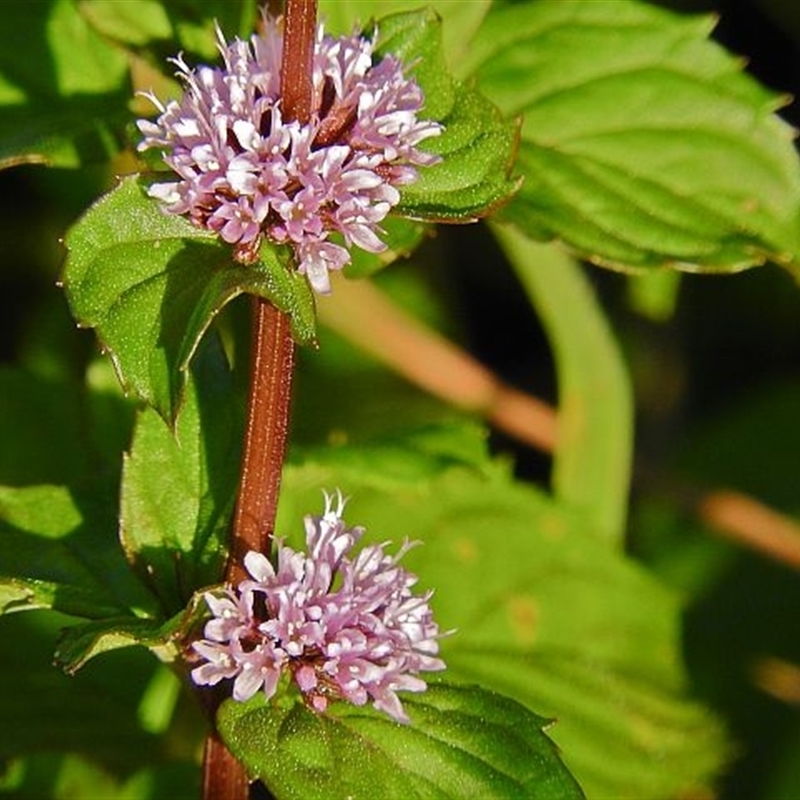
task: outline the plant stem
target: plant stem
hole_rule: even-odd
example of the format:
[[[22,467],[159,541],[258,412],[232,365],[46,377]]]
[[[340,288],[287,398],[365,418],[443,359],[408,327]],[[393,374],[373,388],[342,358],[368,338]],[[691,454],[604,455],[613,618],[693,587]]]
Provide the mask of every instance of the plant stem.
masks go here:
[[[207,735],[204,747],[204,763],[202,793],[203,800],[247,800],[249,793],[249,780],[245,771],[240,762],[232,756],[215,731]]]
[[[286,0],[281,77],[282,113],[286,121],[297,121],[305,125],[311,115],[313,80],[312,70],[317,20],[317,0]]]
[[[289,317],[263,298],[254,298],[250,393],[239,494],[234,520],[231,547],[225,579],[234,584],[246,577],[242,559],[249,550],[268,553],[276,516],[281,476],[287,441],[294,357],[294,348]],[[312,64],[316,31],[316,0],[287,0],[285,9],[283,47],[281,70],[281,101],[285,121],[307,122],[311,114],[312,94]]]
[[[240,487],[234,520],[231,546],[225,581],[236,584],[245,577],[243,558],[249,550],[268,553],[275,522],[282,469],[287,443],[294,358],[294,348],[289,317],[263,298],[253,297],[253,316],[250,395],[245,434]]]
[[[227,583],[239,583],[246,575],[242,560],[250,549],[267,554],[274,529],[281,477],[287,442],[294,359],[294,347],[289,316],[276,308],[267,300],[255,297],[253,301],[253,317],[250,390],[239,493],[233,524],[230,553],[225,576]],[[287,0],[285,8],[282,62],[281,66],[282,108],[285,120],[307,122],[311,114],[312,92],[312,62],[316,31],[316,0]],[[204,755],[203,800],[246,800],[250,793],[249,782],[243,765],[230,753],[214,731],[207,737]]]

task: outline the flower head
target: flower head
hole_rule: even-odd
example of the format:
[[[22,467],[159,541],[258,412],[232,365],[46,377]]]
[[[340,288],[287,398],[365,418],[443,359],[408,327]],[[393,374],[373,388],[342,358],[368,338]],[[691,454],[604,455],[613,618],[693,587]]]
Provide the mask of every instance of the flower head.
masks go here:
[[[360,527],[348,528],[342,517],[345,501],[338,491],[335,498],[327,496],[323,515],[305,517],[307,554],[279,543],[274,567],[265,555],[252,551],[244,558],[250,578],[221,594],[205,593],[206,601],[213,616],[205,625],[204,638],[192,644],[195,652],[204,662],[192,670],[192,678],[198,685],[213,685],[224,679],[233,679],[233,698],[244,701],[262,689],[268,698],[275,694],[281,674],[288,673],[311,708],[323,712],[331,700],[343,699],[360,706],[371,700],[374,706],[402,723],[408,720],[396,692],[401,690],[419,692],[427,687],[418,672],[444,669],[444,664],[437,656],[440,633],[429,605],[431,593],[414,594],[417,578],[398,564],[411,545],[407,541],[396,555],[386,554],[386,544],[365,546],[355,557],[350,553],[365,531]]]
[[[404,75],[401,63],[391,55],[374,62],[375,41],[356,36],[330,37],[319,27],[314,51],[312,116],[305,125],[282,118],[280,76],[282,49],[281,22],[265,15],[263,32],[247,41],[226,42],[218,31],[224,67],[191,69],[180,56],[173,60],[186,87],[182,100],[162,105],[152,94],[148,96],[161,112],[156,122],[141,120],[137,123],[144,137],[138,149],[161,148],[166,162],[178,179],[153,185],[149,191],[169,213],[184,215],[197,225],[212,230],[233,246],[236,259],[246,264],[256,260],[262,237],[293,246],[299,269],[319,293],[330,292],[328,271],[350,263],[349,247],[355,245],[370,252],[384,251],[380,223],[400,198],[398,188],[417,179],[417,167],[433,164],[439,159],[416,148],[421,141],[442,132],[439,123],[416,118],[425,101],[419,85]],[[338,233],[345,246],[329,239]]]

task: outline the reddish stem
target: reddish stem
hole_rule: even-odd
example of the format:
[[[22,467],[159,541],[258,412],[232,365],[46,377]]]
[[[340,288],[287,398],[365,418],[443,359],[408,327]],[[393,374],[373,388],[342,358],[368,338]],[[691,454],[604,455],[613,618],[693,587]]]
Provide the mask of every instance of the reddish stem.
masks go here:
[[[284,23],[283,51],[281,67],[281,92],[283,117],[288,121],[296,120],[305,124],[310,119],[313,91],[313,78],[312,69],[317,20],[317,0],[286,0]]]
[[[250,783],[246,773],[240,762],[232,756],[216,732],[212,732],[206,737],[204,749],[204,764],[202,794],[203,800],[248,800]]]
[[[282,469],[287,444],[294,357],[294,345],[291,334],[290,318],[265,299],[254,297],[251,366],[251,381],[238,502],[234,518],[231,548],[226,573],[226,581],[236,584],[247,576],[242,561],[249,550],[268,553],[275,522]]]
[[[289,317],[275,308],[267,299],[254,298],[250,399],[244,446],[241,483],[233,527],[232,545],[226,572],[226,581],[236,583],[246,577],[242,559],[249,550],[267,553],[274,528],[282,469],[287,442],[294,356],[294,350]],[[283,53],[281,67],[281,101],[285,120],[307,122],[311,114],[312,92],[312,66],[316,28],[316,0],[287,0],[284,19]]]
[[[263,298],[254,298],[250,391],[239,494],[233,524],[230,553],[225,576],[226,582],[237,583],[246,576],[242,559],[249,550],[268,553],[275,522],[281,477],[287,442],[294,359],[294,348],[289,317]],[[281,69],[282,107],[285,120],[306,122],[311,115],[312,92],[312,63],[316,30],[316,0],[287,0],[285,7],[283,49]],[[243,766],[226,748],[215,732],[207,737],[204,755],[203,800],[248,800],[249,782]]]

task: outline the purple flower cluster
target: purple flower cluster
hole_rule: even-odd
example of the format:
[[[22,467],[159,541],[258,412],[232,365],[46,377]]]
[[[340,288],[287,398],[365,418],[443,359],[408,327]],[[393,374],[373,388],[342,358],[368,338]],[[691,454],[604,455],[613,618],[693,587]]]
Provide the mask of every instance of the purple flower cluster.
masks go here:
[[[193,71],[181,57],[173,59],[187,88],[181,100],[163,105],[153,94],[147,95],[162,113],[156,121],[139,120],[138,125],[144,137],[138,149],[162,148],[163,158],[180,179],[151,186],[150,194],[162,202],[167,212],[186,216],[197,225],[216,232],[234,247],[236,259],[245,264],[256,260],[262,237],[293,246],[298,266],[318,293],[330,292],[328,269],[340,269],[350,261],[349,246],[354,245],[372,253],[385,250],[379,225],[400,198],[398,188],[417,179],[417,167],[435,164],[439,158],[416,149],[421,141],[442,132],[439,123],[416,119],[425,99],[419,85],[404,76],[401,63],[390,55],[373,64],[374,41],[355,36],[333,38],[318,30],[313,62],[313,113],[307,125],[282,119],[280,76],[282,49],[281,21],[264,16],[264,31],[247,42],[236,39],[229,44],[218,33],[224,68],[200,67]],[[330,240],[330,234],[339,234],[345,246]]]
[[[268,698],[273,696],[283,673],[288,673],[311,708],[323,712],[331,700],[342,699],[361,706],[371,699],[375,707],[401,722],[409,722],[396,691],[424,692],[426,684],[416,673],[444,669],[444,664],[437,656],[440,633],[429,606],[430,592],[416,596],[411,590],[418,579],[397,564],[411,544],[407,541],[395,556],[385,554],[386,543],[366,546],[354,557],[349,553],[365,530],[360,527],[348,528],[342,518],[345,501],[337,491],[335,509],[328,494],[323,515],[305,517],[307,555],[279,543],[276,569],[263,554],[250,551],[244,561],[251,578],[220,594],[206,593],[205,599],[214,617],[205,624],[204,637],[192,645],[204,662],[192,670],[192,679],[198,685],[214,685],[224,679],[233,679],[233,698],[244,701],[262,689]]]

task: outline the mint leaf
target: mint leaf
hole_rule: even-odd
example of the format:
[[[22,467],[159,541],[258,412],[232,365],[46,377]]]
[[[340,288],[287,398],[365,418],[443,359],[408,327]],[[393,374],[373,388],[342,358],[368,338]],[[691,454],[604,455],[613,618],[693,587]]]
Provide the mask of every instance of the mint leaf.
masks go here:
[[[403,563],[420,577],[420,587],[435,590],[431,603],[440,628],[457,632],[440,643],[446,679],[476,684],[513,698],[559,722],[549,731],[587,796],[631,798],[675,796],[713,777],[730,753],[718,720],[690,698],[680,659],[680,605],[676,596],[591,529],[591,522],[578,508],[514,480],[506,463],[477,458],[464,442],[468,458],[458,459],[452,429],[437,464],[434,436],[427,437],[424,457],[414,435],[404,448],[399,440],[305,452],[303,463],[286,469],[276,529],[291,545],[302,546],[302,516],[320,507],[320,488],[338,487],[351,498],[345,516],[348,523],[366,526],[366,542],[408,539],[422,542],[405,556]]]
[[[106,652],[135,645],[143,645],[160,654],[164,660],[172,660],[177,653],[177,647],[171,643],[171,627],[165,628],[160,621],[149,619],[129,617],[111,617],[66,628],[60,638],[55,654],[55,662],[61,666],[67,674],[74,674],[92,658]]]
[[[314,339],[315,321],[314,301],[306,279],[294,270],[285,251],[262,246],[262,261],[247,267],[232,261],[230,248],[218,242],[216,236],[196,228],[183,218],[162,214],[157,202],[147,197],[139,180],[130,176],[89,210],[70,231],[66,240],[69,254],[63,278],[72,311],[83,325],[94,328],[113,359],[123,385],[151,404],[166,419],[174,421],[178,413],[189,365],[208,326],[226,303],[244,292],[270,299],[279,309],[291,314],[294,337],[304,344]]]
[[[469,47],[470,41],[491,6],[491,0],[472,0],[466,3],[456,3],[446,0],[442,2],[427,3],[443,21],[442,30],[444,52],[448,61],[457,71]],[[363,26],[371,19],[377,19],[380,38],[383,24],[382,19],[391,14],[406,11],[415,4],[406,0],[374,0],[366,4],[362,0],[321,0],[319,7],[320,16],[325,20],[325,29],[336,35],[342,34],[348,35],[352,32],[354,24]]]
[[[7,0],[3,5],[3,25],[0,31],[0,168],[26,163],[42,163],[62,167],[75,167],[92,160],[103,160],[118,150],[122,129],[129,118],[128,103],[132,94],[128,78],[128,62],[126,56],[93,31],[80,14],[77,4],[68,0],[48,2],[29,2],[25,0]]]
[[[105,592],[95,587],[31,578],[7,576],[0,575],[0,615],[21,611],[51,609],[75,616],[90,618],[102,618],[118,614],[122,611]],[[6,547],[13,542],[5,541]]]
[[[429,685],[427,692],[404,699],[413,722],[401,726],[382,713],[344,703],[335,704],[327,714],[317,714],[293,699],[269,703],[260,695],[245,704],[228,699],[218,711],[217,725],[228,747],[244,762],[252,777],[260,778],[276,798],[426,798],[505,798],[532,797],[565,800],[584,796],[559,760],[554,747],[542,731],[549,723],[510,699],[475,687],[436,684]]]
[[[630,672],[625,666],[612,667],[574,649],[560,653],[550,648],[522,653],[515,649],[505,654],[499,664],[496,653],[465,645],[447,654],[451,674],[462,680],[472,680],[516,698],[519,702],[539,708],[559,708],[559,720],[549,732],[562,752],[565,763],[582,785],[588,797],[639,800],[644,797],[675,797],[715,775],[732,757],[732,748],[726,744],[719,721],[708,710],[686,698],[680,701],[674,686],[649,676],[643,671]]]
[[[421,116],[439,121],[445,126],[440,136],[426,140],[421,149],[442,156],[442,162],[419,170],[419,179],[401,190],[401,203],[393,209],[395,213],[429,221],[469,222],[485,215],[509,200],[520,184],[510,176],[516,136],[516,124],[504,121],[497,109],[480,93],[454,81],[447,70],[442,50],[441,21],[432,11],[426,10],[395,15],[382,19],[378,25],[379,35],[377,55],[391,54],[399,58],[424,91],[426,103]]]
[[[132,47],[154,46],[162,50],[167,46],[172,53],[178,50],[190,52],[210,61],[216,60],[219,54],[216,46],[215,23],[231,36],[237,34],[246,38],[251,32],[257,13],[255,0],[155,0],[139,0],[135,3],[110,2],[106,0],[81,0],[79,11],[98,32],[109,39]]]
[[[621,0],[610,6],[590,0],[495,5],[471,46],[467,65],[481,88],[508,116],[524,115],[517,167],[526,181],[505,215],[534,239],[558,238],[595,263],[616,267],[734,270],[771,259],[785,263],[796,260],[800,251],[800,172],[791,128],[772,113],[784,102],[741,71],[741,62],[707,39],[713,24],[711,17],[679,16],[647,3]]]
[[[67,674],[75,674],[90,660],[104,653],[134,646],[146,647],[163,662],[168,663],[176,660],[181,656],[187,637],[198,630],[207,613],[207,606],[201,594],[194,595],[186,607],[168,620],[127,616],[108,617],[100,620],[94,620],[66,628],[61,632],[55,654],[55,663],[63,668]]]
[[[152,409],[143,410],[139,416],[130,453],[126,458],[123,473],[121,512],[121,539],[129,560],[160,600],[166,613],[172,615],[182,609],[196,590],[220,581],[227,552],[226,546],[238,483],[240,460],[240,444],[243,434],[243,399],[236,394],[224,355],[216,342],[210,338],[198,354],[187,391],[185,406],[174,430]]]

